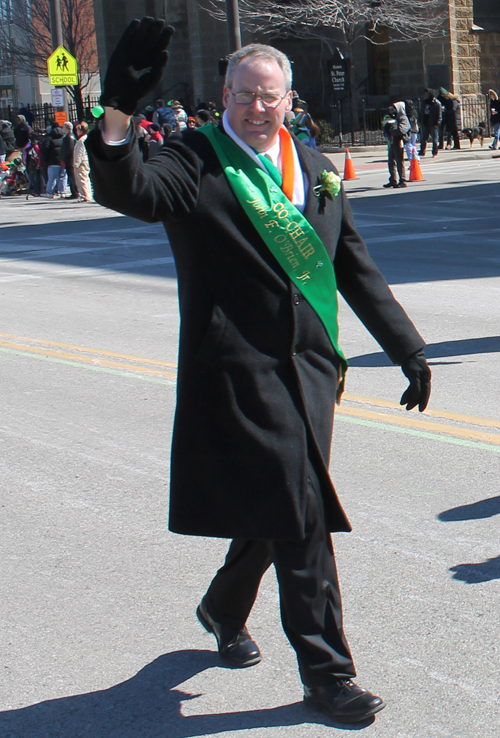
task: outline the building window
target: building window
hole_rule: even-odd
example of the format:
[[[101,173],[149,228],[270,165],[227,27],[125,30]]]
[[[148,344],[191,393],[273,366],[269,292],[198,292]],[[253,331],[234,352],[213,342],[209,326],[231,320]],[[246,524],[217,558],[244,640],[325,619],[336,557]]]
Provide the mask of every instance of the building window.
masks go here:
[[[480,30],[493,32],[494,31],[500,31],[500,4],[498,0],[474,0],[473,4],[474,16],[474,23],[473,30],[481,31]]]
[[[450,90],[450,70],[448,65],[444,64],[437,64],[435,65],[427,65],[427,84],[429,88],[434,89],[437,93],[441,87],[445,88],[446,90]]]

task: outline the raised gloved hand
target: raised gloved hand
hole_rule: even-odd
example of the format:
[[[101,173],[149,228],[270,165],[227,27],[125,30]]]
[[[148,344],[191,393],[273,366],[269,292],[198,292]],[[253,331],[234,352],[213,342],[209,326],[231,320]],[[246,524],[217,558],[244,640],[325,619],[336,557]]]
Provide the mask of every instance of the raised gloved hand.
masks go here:
[[[135,111],[139,100],[153,91],[160,84],[168,59],[167,47],[175,30],[170,26],[166,26],[164,20],[156,20],[150,17],[146,17],[141,20],[134,20],[128,25],[110,58],[100,99],[101,105],[116,109],[127,115],[132,115]]]
[[[409,380],[409,386],[403,394],[400,401],[401,406],[406,404],[406,410],[410,410],[418,404],[419,411],[423,412],[427,406],[431,389],[431,371],[426,361],[423,348],[412,355],[402,363],[402,371]]]

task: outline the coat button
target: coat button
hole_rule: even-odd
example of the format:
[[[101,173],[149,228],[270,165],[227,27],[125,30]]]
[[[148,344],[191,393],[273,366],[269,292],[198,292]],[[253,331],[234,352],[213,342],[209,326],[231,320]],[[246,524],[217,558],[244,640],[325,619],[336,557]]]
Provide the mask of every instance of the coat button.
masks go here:
[[[293,301],[294,305],[299,305],[301,301],[301,298],[299,294],[297,293],[296,292],[293,296]]]
[[[296,352],[292,352],[291,356],[294,357],[296,356]]]

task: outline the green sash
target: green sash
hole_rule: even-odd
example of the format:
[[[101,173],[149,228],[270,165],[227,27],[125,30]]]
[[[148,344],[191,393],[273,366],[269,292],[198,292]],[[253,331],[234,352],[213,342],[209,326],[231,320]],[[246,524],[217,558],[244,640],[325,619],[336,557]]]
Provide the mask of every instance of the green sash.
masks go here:
[[[321,320],[335,350],[341,359],[337,396],[339,400],[343,390],[347,362],[338,344],[338,310],[337,287],[333,265],[324,245],[312,226],[281,190],[281,174],[266,158],[262,158],[267,170],[266,172],[228,136],[223,133],[212,123],[197,129],[210,140],[232,189],[264,242],[285,272],[313,308]]]

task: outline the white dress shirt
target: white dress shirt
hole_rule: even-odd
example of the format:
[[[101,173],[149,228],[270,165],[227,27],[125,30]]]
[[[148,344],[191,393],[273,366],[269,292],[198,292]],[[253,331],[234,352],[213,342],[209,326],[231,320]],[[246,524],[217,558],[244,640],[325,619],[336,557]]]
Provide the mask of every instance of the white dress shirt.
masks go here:
[[[302,169],[294,141],[292,139],[292,148],[294,160],[294,185],[292,202],[299,211],[303,213],[305,208],[305,203],[309,184],[306,176]],[[227,111],[225,111],[223,117],[223,124],[225,132],[266,172],[266,167],[256,152],[243,141],[234,131],[231,127],[228,120]],[[271,161],[281,174],[283,173],[281,154],[281,145],[279,136],[277,142],[267,150],[258,153],[264,154],[269,157]]]

